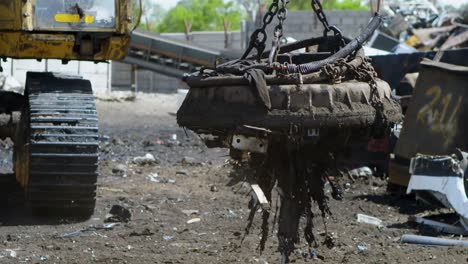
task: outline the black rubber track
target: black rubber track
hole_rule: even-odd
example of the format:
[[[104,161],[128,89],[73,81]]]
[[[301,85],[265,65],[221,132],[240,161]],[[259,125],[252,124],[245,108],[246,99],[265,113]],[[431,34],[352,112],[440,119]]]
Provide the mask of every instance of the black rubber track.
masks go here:
[[[69,216],[90,217],[94,211],[95,203],[99,146],[98,120],[95,103],[90,82],[79,77],[58,75],[47,73],[28,73],[27,92],[29,103],[29,177],[27,189],[27,198],[36,213],[40,213]]]

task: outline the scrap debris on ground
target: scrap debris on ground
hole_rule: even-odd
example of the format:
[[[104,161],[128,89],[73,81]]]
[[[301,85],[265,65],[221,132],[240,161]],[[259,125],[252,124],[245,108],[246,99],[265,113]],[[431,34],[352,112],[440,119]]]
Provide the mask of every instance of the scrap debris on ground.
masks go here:
[[[0,217],[0,263],[279,263],[277,239],[269,239],[262,255],[257,249],[261,232],[261,219],[254,219],[250,234],[243,238],[249,212],[247,205],[251,196],[250,179],[254,172],[229,161],[225,149],[207,149],[195,135],[186,133],[177,126],[173,116],[165,114],[174,110],[162,103],[163,98],[144,96],[134,102],[117,103],[107,102],[98,102],[102,122],[100,127],[110,140],[102,142],[97,210],[90,220],[76,223],[62,220],[55,222],[45,219],[32,217],[27,209],[16,206],[5,207]],[[467,263],[468,249],[460,247],[441,248],[402,244],[401,239],[404,234],[412,234],[450,239],[460,239],[459,235],[444,234],[407,220],[411,216],[422,217],[452,225],[459,220],[457,215],[448,209],[434,208],[418,205],[413,200],[387,194],[385,181],[379,178],[360,177],[354,180],[346,179],[343,201],[330,200],[331,216],[327,217],[328,228],[332,230],[333,240],[330,248],[325,245],[325,228],[320,217],[314,222],[320,246],[309,248],[305,241],[301,241],[291,256],[291,263]],[[114,205],[130,210],[131,217],[127,222],[105,223],[106,218]],[[160,163],[139,165],[132,162],[135,157],[142,157],[150,152]],[[383,227],[358,222],[358,214],[376,217],[384,223]],[[155,173],[164,178],[177,180],[175,184],[150,182],[147,176]],[[114,174],[113,169],[119,164],[125,164],[127,177]],[[182,162],[186,156],[195,159],[195,163]],[[276,237],[276,228],[271,228],[269,236]],[[329,185],[324,191],[331,192]],[[173,142],[174,133],[178,142]],[[216,185],[217,192],[211,190]]]

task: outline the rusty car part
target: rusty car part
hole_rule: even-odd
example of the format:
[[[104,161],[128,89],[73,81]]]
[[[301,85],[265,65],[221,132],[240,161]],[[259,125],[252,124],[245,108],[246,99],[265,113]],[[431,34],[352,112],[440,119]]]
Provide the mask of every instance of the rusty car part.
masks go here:
[[[372,138],[380,139],[387,136],[392,125],[401,121],[402,116],[400,106],[392,97],[389,85],[378,78],[360,45],[369,37],[380,22],[380,17],[377,13],[366,30],[355,40],[346,40],[336,33],[334,37],[324,36],[303,41],[265,52],[262,44],[267,39],[265,34],[259,41],[259,34],[264,32],[265,26],[252,35],[251,44],[241,59],[225,63],[212,68],[207,67],[184,78],[190,89],[177,114],[178,124],[202,135],[209,147],[225,147],[231,149],[231,157],[241,160],[246,157],[256,169],[256,180],[265,198],[272,204],[273,190],[277,190],[281,201],[277,220],[279,247],[284,264],[289,258],[299,240],[300,218],[306,218],[304,236],[310,247],[318,242],[313,233],[313,203],[317,204],[323,218],[330,213],[325,192],[325,184],[330,183],[332,198],[340,200],[344,195],[335,176],[340,174],[340,164],[344,164],[352,142],[365,142]],[[270,229],[269,222],[273,212],[263,208],[260,249],[264,250]],[[246,235],[250,232],[256,212],[261,206],[254,197],[249,205],[251,210],[246,229]],[[286,53],[309,46],[312,42],[321,53],[305,53],[297,55]],[[332,246],[333,238],[327,234],[325,244]],[[279,1],[273,1],[271,9],[276,11]],[[253,49],[257,50],[256,56],[248,56]],[[240,146],[242,139],[248,139],[247,144]]]
[[[421,63],[422,67],[411,102],[407,111],[403,128],[396,146],[395,153],[396,158],[390,163],[390,183],[402,186],[407,186],[409,179],[408,169],[410,160],[419,153],[430,155],[448,155],[452,153],[458,148],[468,149],[468,142],[466,138],[466,126],[464,122],[468,114],[463,106],[467,104],[465,85],[468,74],[468,67],[461,66],[440,62],[425,60]]]
[[[410,167],[411,178],[408,186],[407,193],[416,192],[427,192],[440,203],[447,208],[453,209],[460,217],[460,223],[464,229],[468,232],[468,188],[468,183],[466,174],[468,163],[467,157],[468,153],[463,152],[458,150],[455,156],[435,156],[419,155],[411,160]]]

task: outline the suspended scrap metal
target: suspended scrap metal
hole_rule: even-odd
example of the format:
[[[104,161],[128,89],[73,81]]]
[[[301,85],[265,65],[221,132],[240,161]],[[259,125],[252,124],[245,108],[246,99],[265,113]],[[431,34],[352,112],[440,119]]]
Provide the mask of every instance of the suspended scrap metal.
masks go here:
[[[178,124],[199,133],[209,147],[229,147],[233,158],[246,157],[255,168],[258,187],[250,204],[251,211],[245,234],[250,232],[257,209],[262,208],[262,236],[259,249],[263,250],[271,229],[270,223],[278,224],[279,249],[286,264],[299,239],[300,221],[305,218],[304,236],[310,247],[315,246],[318,242],[313,232],[315,214],[313,204],[317,204],[323,219],[331,212],[325,192],[326,183],[330,183],[333,199],[343,199],[343,194],[339,184],[335,179],[341,172],[350,154],[349,144],[356,141],[365,142],[372,138],[384,138],[388,133],[392,124],[401,121],[401,108],[392,97],[389,85],[378,78],[361,46],[380,24],[381,18],[377,13],[362,34],[353,40],[344,38],[338,28],[329,25],[319,1],[311,1],[314,9],[325,28],[324,36],[308,39],[280,47],[280,40],[283,35],[282,26],[287,14],[287,1],[275,0],[264,17],[264,25],[252,34],[250,45],[241,59],[211,67],[206,67],[186,77],[185,81],[191,88],[177,115]],[[276,15],[279,23],[274,32],[273,49],[265,52],[266,27]],[[277,190],[281,202],[277,214],[265,201],[272,205],[273,190]],[[314,53],[291,54],[290,52],[306,48],[316,49]],[[328,234],[324,243],[332,247],[334,238]],[[258,51],[256,55],[249,55],[254,50]]]

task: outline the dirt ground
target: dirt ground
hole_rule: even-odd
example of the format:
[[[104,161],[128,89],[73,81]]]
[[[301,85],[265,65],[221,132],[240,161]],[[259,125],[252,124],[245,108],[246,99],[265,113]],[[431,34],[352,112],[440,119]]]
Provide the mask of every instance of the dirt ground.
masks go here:
[[[167,95],[139,95],[135,102],[98,102],[102,140],[97,207],[92,219],[84,222],[54,221],[44,218],[33,217],[28,209],[21,204],[21,196],[11,188],[8,196],[10,201],[0,214],[0,263],[227,263],[280,263],[276,233],[272,233],[264,253],[259,254],[260,214],[256,219],[251,234],[243,239],[248,212],[250,170],[236,167],[230,161],[225,149],[207,149],[195,135],[178,127],[174,115],[176,111],[175,97]],[[322,244],[310,251],[303,240],[291,258],[291,263],[468,263],[468,248],[435,248],[401,244],[400,239],[403,234],[439,235],[435,232],[408,223],[408,215],[431,216],[439,220],[456,221],[456,217],[447,210],[431,209],[417,204],[414,200],[388,195],[385,181],[375,178],[370,181],[365,178],[347,185],[343,201],[329,200],[333,216],[326,219],[329,232],[336,238],[335,245],[332,249]],[[121,205],[131,210],[132,218],[128,223],[120,223],[111,230],[91,229],[79,233],[69,234],[90,227],[102,227],[107,214],[113,205]],[[358,213],[371,215],[382,219],[387,227],[381,228],[356,222],[356,217]],[[148,153],[154,155],[159,164],[140,166],[132,163],[133,158]],[[317,216],[315,232],[321,243],[325,237],[323,221]],[[200,222],[186,223],[195,218],[199,218]],[[311,251],[315,254],[316,258],[311,258]]]

